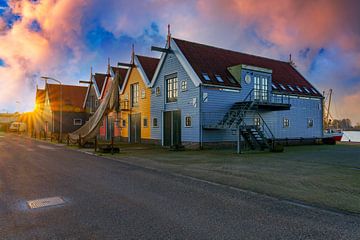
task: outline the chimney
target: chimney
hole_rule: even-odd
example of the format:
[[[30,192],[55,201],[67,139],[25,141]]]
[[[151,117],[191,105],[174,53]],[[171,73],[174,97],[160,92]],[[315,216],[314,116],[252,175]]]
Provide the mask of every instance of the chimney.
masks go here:
[[[134,48],[134,44],[132,44],[131,55],[131,63],[133,66],[134,62],[135,52]]]
[[[167,40],[169,50],[171,47],[170,43],[171,41],[171,33],[170,24],[168,24],[168,29]]]

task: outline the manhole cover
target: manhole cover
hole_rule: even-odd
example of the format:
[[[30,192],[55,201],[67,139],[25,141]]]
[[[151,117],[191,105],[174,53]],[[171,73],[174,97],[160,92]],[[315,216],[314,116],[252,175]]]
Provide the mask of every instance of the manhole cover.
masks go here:
[[[27,201],[28,206],[32,209],[40,208],[49,206],[53,206],[63,204],[66,202],[60,197],[52,197],[50,198],[37,199],[35,200]]]

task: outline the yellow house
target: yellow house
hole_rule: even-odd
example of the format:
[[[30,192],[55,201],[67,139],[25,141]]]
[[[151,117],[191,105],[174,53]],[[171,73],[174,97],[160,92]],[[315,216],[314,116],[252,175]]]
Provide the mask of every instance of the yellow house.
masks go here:
[[[133,55],[132,59],[132,63],[121,89],[120,93],[121,123],[121,138],[131,143],[150,142],[151,132],[150,124],[151,118],[151,113],[150,109],[151,105],[151,92],[150,83],[159,61],[160,60],[155,58],[137,55]]]

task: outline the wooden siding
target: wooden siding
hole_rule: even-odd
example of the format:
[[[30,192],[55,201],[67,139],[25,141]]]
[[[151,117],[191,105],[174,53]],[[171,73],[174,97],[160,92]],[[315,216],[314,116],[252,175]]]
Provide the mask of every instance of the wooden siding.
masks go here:
[[[151,116],[150,110],[151,104],[151,89],[146,86],[137,68],[132,68],[129,77],[125,86],[123,86],[124,88],[123,94],[120,95],[120,100],[125,101],[127,97],[129,102],[129,106],[130,110],[128,111],[121,111],[121,119],[119,123],[121,127],[124,119],[126,122],[126,126],[121,128],[121,137],[129,138],[129,114],[141,113],[141,139],[151,139],[151,120],[150,116]],[[131,85],[137,83],[139,84],[138,95],[138,105],[133,107],[131,105]],[[148,126],[144,128],[144,118],[148,118]],[[142,98],[142,91],[145,90],[145,98]]]
[[[183,142],[199,142],[200,138],[199,134],[200,128],[200,113],[199,100],[200,88],[195,86],[190,78],[174,54],[168,54],[165,59],[162,67],[152,89],[151,102],[151,139],[162,140],[162,131],[163,125],[162,120],[164,111],[181,110],[181,137]],[[178,79],[178,102],[166,103],[166,94],[165,81],[166,75],[176,74]],[[192,127],[185,127],[185,116],[190,116],[192,120]],[[181,88],[181,81],[187,81],[187,90],[182,92]],[[158,118],[158,127],[153,127],[153,118]],[[156,88],[160,86],[160,95],[156,96]]]

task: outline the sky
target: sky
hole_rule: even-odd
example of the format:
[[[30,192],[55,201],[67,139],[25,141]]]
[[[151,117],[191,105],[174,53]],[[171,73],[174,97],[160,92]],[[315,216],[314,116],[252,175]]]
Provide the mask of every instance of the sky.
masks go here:
[[[118,62],[126,62],[130,60],[131,45],[135,44],[135,50],[137,54],[159,57],[158,53],[149,51],[152,45],[164,46],[169,23],[174,37],[286,61],[291,53],[298,70],[321,92],[330,88],[334,89],[332,115],[336,118],[350,118],[354,124],[360,123],[360,34],[360,0],[308,0],[304,1],[292,0],[184,0],[178,1],[164,0],[0,0],[0,108],[0,112],[31,111],[34,106],[36,85],[43,87],[44,83],[40,80],[40,76],[51,76],[67,84],[78,84],[79,80],[89,80],[91,66],[94,72],[106,72],[108,59],[114,66]]]

